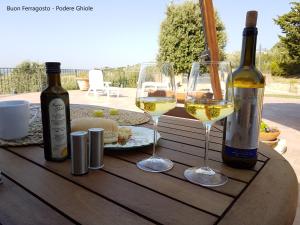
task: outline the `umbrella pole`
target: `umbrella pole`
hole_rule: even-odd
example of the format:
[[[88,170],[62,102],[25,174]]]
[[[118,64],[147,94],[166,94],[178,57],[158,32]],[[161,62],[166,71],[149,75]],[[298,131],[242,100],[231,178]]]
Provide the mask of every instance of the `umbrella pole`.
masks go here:
[[[216,31],[215,15],[214,12],[212,0],[200,0],[200,4],[202,20],[205,39],[205,46],[206,50],[201,54],[200,59],[207,61],[209,60],[213,62],[218,62],[219,60],[219,54],[217,38]],[[212,63],[210,67],[210,72],[212,87],[215,99],[222,99],[222,95],[218,73],[218,64]]]

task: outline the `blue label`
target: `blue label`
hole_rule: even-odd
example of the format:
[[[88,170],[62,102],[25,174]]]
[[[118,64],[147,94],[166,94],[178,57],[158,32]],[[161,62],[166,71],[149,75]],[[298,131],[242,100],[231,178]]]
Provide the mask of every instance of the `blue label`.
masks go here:
[[[255,149],[239,149],[227,146],[226,145],[224,150],[226,155],[230,157],[241,158],[257,158],[257,148]]]

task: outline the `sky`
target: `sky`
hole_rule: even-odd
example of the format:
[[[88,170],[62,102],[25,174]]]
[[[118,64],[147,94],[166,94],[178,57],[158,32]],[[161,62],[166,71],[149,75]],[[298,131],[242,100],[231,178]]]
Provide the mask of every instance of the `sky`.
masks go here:
[[[111,67],[131,65],[143,62],[155,60],[159,48],[158,40],[160,24],[165,17],[166,8],[171,0],[51,0],[0,0],[0,67],[14,67],[23,61],[28,60],[42,63],[46,61],[60,61],[63,68],[91,69],[97,67],[111,66]],[[218,12],[226,28],[228,40],[225,52],[233,52],[241,49],[242,33],[245,21],[245,15],[248,10],[258,10],[258,44],[264,49],[270,49],[278,40],[278,36],[281,32],[280,28],[273,23],[273,18],[288,12],[290,9],[289,0],[253,0],[249,1],[241,0],[213,0],[214,7]],[[74,7],[78,6],[93,7],[92,11],[68,11],[55,10],[57,6],[62,7]],[[25,11],[24,7],[50,7],[50,11],[35,12]],[[20,10],[8,10],[8,7],[20,7]],[[174,0],[176,4],[184,0]]]

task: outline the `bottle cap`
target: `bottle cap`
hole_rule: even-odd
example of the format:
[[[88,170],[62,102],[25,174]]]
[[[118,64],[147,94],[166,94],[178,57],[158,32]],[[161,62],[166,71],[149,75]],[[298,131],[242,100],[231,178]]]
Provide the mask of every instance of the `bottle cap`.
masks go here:
[[[245,27],[256,27],[257,21],[258,12],[253,10],[254,11],[248,11],[246,16],[246,20]]]
[[[60,67],[61,63],[59,62],[47,62],[45,63],[46,67],[46,71],[47,75],[49,73],[60,73],[61,71]]]

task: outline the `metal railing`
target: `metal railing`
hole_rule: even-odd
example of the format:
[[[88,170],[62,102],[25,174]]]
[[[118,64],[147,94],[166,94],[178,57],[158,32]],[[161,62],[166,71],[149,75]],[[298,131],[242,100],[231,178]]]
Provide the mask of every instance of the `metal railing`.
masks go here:
[[[38,92],[44,89],[46,85],[46,74],[44,68],[33,68],[35,69],[30,68],[26,69],[22,68],[0,68],[0,94],[11,94],[31,92]],[[61,69],[61,78],[62,86],[69,90],[72,89],[77,89],[76,77],[86,76],[87,78],[88,70],[80,69]]]

